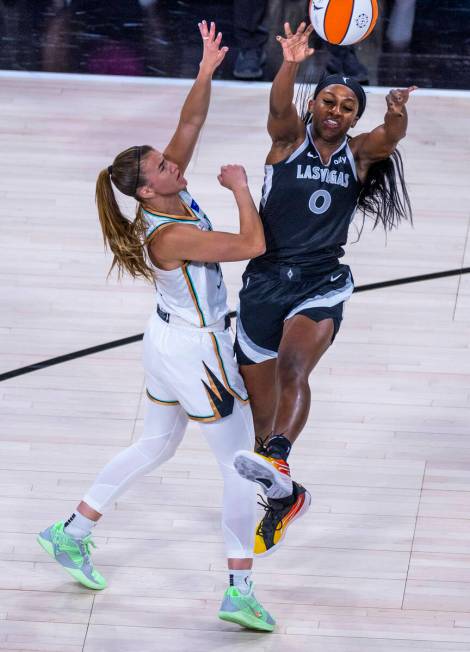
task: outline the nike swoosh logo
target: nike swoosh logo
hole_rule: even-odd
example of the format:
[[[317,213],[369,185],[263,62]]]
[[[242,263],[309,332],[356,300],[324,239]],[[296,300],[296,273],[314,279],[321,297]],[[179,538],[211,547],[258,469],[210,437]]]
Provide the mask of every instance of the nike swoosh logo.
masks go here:
[[[310,152],[309,153],[308,151],[307,156],[313,158],[318,158],[318,155],[315,155]]]
[[[340,278],[342,275],[342,273],[341,273],[336,276],[332,276],[330,277],[330,281],[333,282]]]

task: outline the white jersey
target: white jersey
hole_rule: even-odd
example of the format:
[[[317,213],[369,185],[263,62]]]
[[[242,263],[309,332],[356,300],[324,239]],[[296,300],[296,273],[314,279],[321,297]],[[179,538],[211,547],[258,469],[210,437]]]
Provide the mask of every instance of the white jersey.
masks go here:
[[[208,263],[185,261],[182,266],[172,270],[164,270],[157,267],[149,261],[154,276],[159,308],[171,315],[176,315],[180,318],[198,327],[206,327],[216,323],[228,313],[227,294],[220,265],[216,263]],[[181,191],[178,195],[188,210],[188,216],[174,215],[152,212],[143,208],[144,215],[147,223],[146,239],[147,245],[155,235],[165,228],[176,223],[191,224],[203,231],[212,231],[212,226],[210,220],[187,191]]]

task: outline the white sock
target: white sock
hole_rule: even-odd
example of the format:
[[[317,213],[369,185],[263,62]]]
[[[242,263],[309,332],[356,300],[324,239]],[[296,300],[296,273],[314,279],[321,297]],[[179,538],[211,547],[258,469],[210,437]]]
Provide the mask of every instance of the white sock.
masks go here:
[[[251,587],[251,576],[252,572],[251,569],[245,569],[241,570],[229,569],[229,579],[230,585],[235,587],[240,590],[240,592],[245,594],[249,592]]]
[[[86,517],[76,510],[64,524],[64,531],[75,539],[82,539],[89,535],[92,529],[96,524],[96,522]]]

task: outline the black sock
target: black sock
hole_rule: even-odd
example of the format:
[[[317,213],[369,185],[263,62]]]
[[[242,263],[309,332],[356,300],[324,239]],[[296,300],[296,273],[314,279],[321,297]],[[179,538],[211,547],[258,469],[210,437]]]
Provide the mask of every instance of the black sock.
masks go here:
[[[274,435],[270,437],[266,447],[269,456],[278,459],[288,460],[287,459],[291,450],[291,442],[282,434]]]

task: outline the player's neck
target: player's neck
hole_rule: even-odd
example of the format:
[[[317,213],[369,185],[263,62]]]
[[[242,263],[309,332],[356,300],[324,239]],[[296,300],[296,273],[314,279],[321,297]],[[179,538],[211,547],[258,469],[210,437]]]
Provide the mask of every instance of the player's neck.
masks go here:
[[[143,203],[144,208],[156,213],[161,213],[173,215],[186,215],[187,212],[183,203],[178,194],[173,195],[157,195],[146,201]]]
[[[321,158],[322,162],[329,161],[333,153],[343,144],[344,140],[344,136],[337,139],[335,141],[325,140],[319,135],[315,136],[313,140],[315,147]]]

